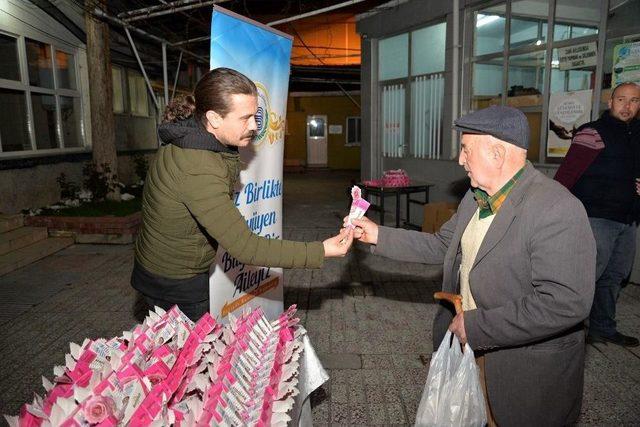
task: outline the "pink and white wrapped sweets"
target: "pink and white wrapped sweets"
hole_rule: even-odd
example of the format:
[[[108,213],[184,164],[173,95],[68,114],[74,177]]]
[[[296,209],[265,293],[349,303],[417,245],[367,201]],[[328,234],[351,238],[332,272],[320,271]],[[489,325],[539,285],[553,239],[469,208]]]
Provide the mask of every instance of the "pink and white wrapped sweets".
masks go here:
[[[402,187],[410,185],[410,179],[407,173],[402,169],[398,169],[396,170],[388,170],[384,172],[382,179],[382,185],[385,187]]]
[[[196,425],[244,426],[286,426],[297,393],[299,358],[303,347],[302,340],[304,329],[298,326],[298,319],[294,317],[296,309],[294,305],[272,322],[267,321],[260,308],[244,312],[239,318],[229,314],[229,325],[220,325],[207,313],[195,324],[176,307],[166,312],[156,307],[143,322],[121,336],[110,339],[85,340],[82,345],[71,343],[64,365],[55,367],[53,382],[43,377],[44,397],[36,395],[32,403],[23,405],[18,416],[5,416],[10,426],[60,426],[71,427],[92,425],[105,426],[127,425],[136,426],[159,425],[189,426]]]
[[[353,186],[351,191],[352,201],[347,221],[346,227],[351,228],[355,228],[351,221],[353,219],[359,219],[363,217],[370,205],[362,196],[361,189],[357,186]]]

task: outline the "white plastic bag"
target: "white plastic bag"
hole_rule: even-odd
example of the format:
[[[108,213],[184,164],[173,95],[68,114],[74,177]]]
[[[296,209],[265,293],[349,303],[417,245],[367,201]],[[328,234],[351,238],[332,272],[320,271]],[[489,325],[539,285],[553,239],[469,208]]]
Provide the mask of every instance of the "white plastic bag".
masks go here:
[[[448,331],[431,361],[428,376],[416,417],[416,426],[476,426],[483,427],[486,423],[486,416],[485,403],[473,351],[467,343],[462,352],[458,338]]]

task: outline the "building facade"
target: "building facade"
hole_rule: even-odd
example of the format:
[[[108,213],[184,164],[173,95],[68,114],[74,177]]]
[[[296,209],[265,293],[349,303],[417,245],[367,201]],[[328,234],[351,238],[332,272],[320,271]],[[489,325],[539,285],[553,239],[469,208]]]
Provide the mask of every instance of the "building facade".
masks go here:
[[[461,115],[491,105],[508,105],[521,109],[528,118],[531,131],[529,158],[539,170],[553,176],[566,151],[575,127],[598,117],[606,109],[612,86],[623,81],[640,81],[640,0],[508,0],[490,1],[456,0],[450,1],[410,0],[390,2],[376,12],[358,16],[357,29],[362,39],[362,130],[361,163],[363,179],[378,178],[384,170],[403,168],[413,180],[435,183],[430,200],[454,201],[456,184],[465,182],[464,170],[457,164],[459,137],[452,130],[453,120]]]
[[[89,94],[91,77],[88,73],[86,43],[82,40],[84,23],[83,9],[73,2],[58,2],[57,6],[64,16],[63,23],[31,2],[19,0],[0,0],[0,139],[0,212],[8,214],[16,213],[23,209],[43,207],[58,201],[60,192],[56,179],[62,173],[76,183],[82,182],[82,166],[92,158],[91,124]],[[116,62],[112,67],[113,93],[119,180],[128,184],[136,180],[132,158],[135,153],[151,154],[157,146],[156,130],[158,113],[150,97],[143,77],[135,63],[126,62],[126,56],[116,50],[112,55]]]
[[[360,118],[359,93],[354,91],[346,94],[339,91],[326,91],[324,92],[291,92],[288,97],[284,156],[286,165],[314,166],[340,170],[360,170]]]

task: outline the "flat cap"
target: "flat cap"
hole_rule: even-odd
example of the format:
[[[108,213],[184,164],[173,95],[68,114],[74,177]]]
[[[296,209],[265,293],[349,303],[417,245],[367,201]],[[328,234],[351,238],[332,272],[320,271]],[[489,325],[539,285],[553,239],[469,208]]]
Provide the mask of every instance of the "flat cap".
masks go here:
[[[506,106],[490,106],[490,107],[479,110],[461,117],[454,122],[454,128],[464,133],[468,133],[486,135],[491,135],[499,139],[524,149],[528,149],[530,135],[528,122],[526,117],[523,112],[515,108]]]

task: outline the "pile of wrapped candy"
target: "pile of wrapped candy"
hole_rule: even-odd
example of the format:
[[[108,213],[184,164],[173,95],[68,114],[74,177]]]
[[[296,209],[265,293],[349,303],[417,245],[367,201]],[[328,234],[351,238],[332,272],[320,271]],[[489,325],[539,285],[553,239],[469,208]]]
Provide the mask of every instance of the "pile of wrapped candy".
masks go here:
[[[406,186],[410,185],[410,181],[409,177],[406,172],[402,169],[395,170],[388,170],[384,172],[382,180],[385,187],[399,187]]]
[[[152,425],[216,425],[251,426],[286,425],[298,391],[298,360],[303,347],[302,338],[304,331],[295,317],[296,307],[292,306],[272,322],[267,321],[261,309],[246,311],[239,317],[229,316],[229,325],[218,324],[208,313],[195,324],[175,307],[166,312],[156,307],[142,323],[121,336],[110,339],[85,340],[82,345],[71,343],[65,366],[55,366],[53,383],[43,377],[45,397],[36,396],[31,404],[25,404],[17,417],[7,417],[8,424],[17,426]]]
[[[410,185],[410,179],[407,173],[402,169],[398,169],[396,170],[388,170],[384,171],[382,178],[373,180],[363,181],[365,185],[377,187],[402,187]]]

